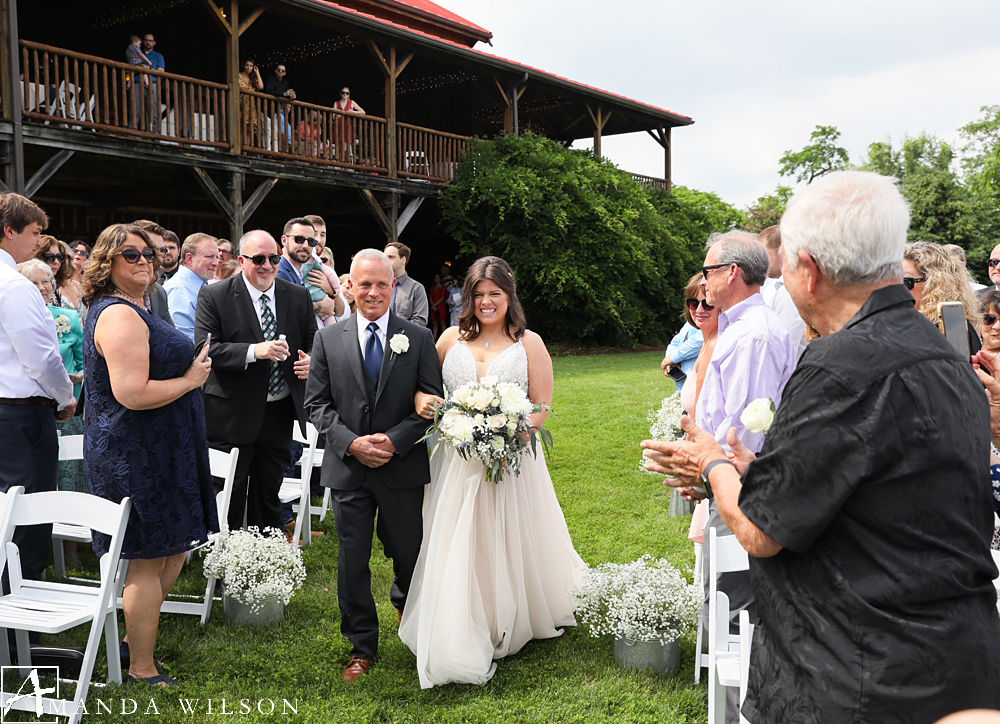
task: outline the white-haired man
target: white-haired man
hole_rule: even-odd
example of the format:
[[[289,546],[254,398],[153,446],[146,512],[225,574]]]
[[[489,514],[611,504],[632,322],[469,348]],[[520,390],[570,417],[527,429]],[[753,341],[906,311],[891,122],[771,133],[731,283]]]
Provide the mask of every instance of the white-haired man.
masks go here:
[[[378,650],[378,617],[371,589],[370,561],[373,530],[377,530],[386,555],[393,559],[394,579],[390,597],[401,618],[422,539],[422,502],[425,486],[430,480],[427,447],[421,440],[429,423],[417,415],[412,401],[417,390],[434,395],[443,395],[440,367],[430,331],[389,311],[395,282],[392,265],[383,252],[368,248],[354,255],[348,282],[357,306],[357,314],[318,332],[312,351],[313,364],[306,392],[306,405],[311,418],[326,441],[321,484],[332,489],[335,523],[340,544],[337,581],[342,632],[352,643],[350,662],[341,674],[344,681],[355,681],[367,674]]]
[[[968,361],[957,356],[937,329],[917,312],[900,278],[910,213],[893,179],[863,172],[834,172],[814,182],[792,199],[782,220],[785,284],[804,320],[820,333],[801,356],[760,453],[754,460],[731,435],[734,462],[710,436],[684,419],[691,441],[670,444],[644,440],[649,469],[707,482],[722,516],[750,554],[760,624],[754,634],[744,715],[752,722],[934,722],[957,709],[1000,709],[1000,635],[992,580],[997,572],[989,551],[994,523],[988,466],[990,423],[987,401]]]

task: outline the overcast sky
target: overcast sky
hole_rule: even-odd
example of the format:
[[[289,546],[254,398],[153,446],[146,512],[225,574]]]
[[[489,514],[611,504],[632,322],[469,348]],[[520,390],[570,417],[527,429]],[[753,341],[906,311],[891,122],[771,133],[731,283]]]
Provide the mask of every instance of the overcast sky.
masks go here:
[[[803,0],[617,0],[613,2],[537,0],[438,0],[439,4],[493,32],[493,47],[476,45],[481,49],[694,118],[694,125],[673,130],[673,174],[675,183],[715,193],[742,208],[790,179],[778,177],[778,160],[784,151],[803,148],[816,124],[836,126],[852,160],[861,160],[872,141],[901,138],[925,130],[957,143],[957,128],[979,117],[980,106],[1000,103],[1000,0],[842,0],[836,3]],[[659,177],[663,176],[663,150],[644,133],[604,138],[604,155],[626,170]]]

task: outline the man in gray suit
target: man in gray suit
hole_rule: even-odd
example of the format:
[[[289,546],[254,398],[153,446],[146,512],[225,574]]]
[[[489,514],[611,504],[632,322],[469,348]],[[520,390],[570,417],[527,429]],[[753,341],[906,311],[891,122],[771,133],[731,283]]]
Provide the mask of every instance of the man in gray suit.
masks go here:
[[[395,283],[389,258],[375,248],[359,251],[352,262],[349,285],[357,305],[357,314],[317,332],[312,350],[310,373],[306,384],[305,407],[326,443],[321,483],[332,490],[335,524],[340,545],[338,563],[338,600],[342,616],[341,631],[352,643],[351,659],[341,678],[354,682],[368,671],[377,653],[378,623],[369,567],[373,531],[377,533],[387,556],[393,559],[394,580],[389,598],[401,617],[422,538],[422,503],[425,485],[430,481],[427,447],[420,441],[430,424],[414,412],[415,391],[443,395],[439,363],[430,330],[404,320],[389,309]]]
[[[169,312],[167,294],[158,280],[149,291],[151,312],[173,326],[173,322]],[[162,226],[152,220],[134,220],[133,225],[137,226],[145,231],[160,254],[161,258],[166,256],[167,243],[165,239],[166,231]]]
[[[396,284],[390,306],[393,312],[406,320],[427,328],[429,316],[429,307],[428,298],[424,286],[410,277],[406,273],[406,267],[411,255],[410,247],[398,242],[391,242],[385,247],[384,252],[391,264]]]

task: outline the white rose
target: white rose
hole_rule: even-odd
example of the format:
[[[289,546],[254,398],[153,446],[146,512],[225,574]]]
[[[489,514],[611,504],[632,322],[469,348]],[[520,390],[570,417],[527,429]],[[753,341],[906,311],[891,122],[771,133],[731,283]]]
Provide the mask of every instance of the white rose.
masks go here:
[[[401,354],[407,352],[409,348],[409,341],[407,336],[402,333],[397,333],[389,340],[389,346],[392,352],[396,354]]]
[[[508,434],[513,435],[516,433],[518,425],[516,421],[511,421],[506,424]]]
[[[495,387],[498,383],[498,379],[496,376],[488,375],[483,377],[480,381],[481,384],[486,387]]]
[[[772,424],[775,409],[773,402],[770,398],[758,398],[747,405],[741,414],[740,421],[749,432],[756,433],[767,432]]]
[[[451,410],[442,419],[440,424],[441,430],[458,444],[471,442],[473,433],[473,422],[471,418],[457,411]]]
[[[494,436],[492,439],[492,446],[495,451],[499,452],[503,452],[505,446],[505,442],[503,438],[499,436]]]
[[[491,390],[486,388],[481,387],[474,390],[469,396],[468,401],[468,405],[477,410],[484,410],[489,406],[493,399],[493,394]]]
[[[489,427],[494,430],[498,430],[504,427],[508,421],[505,415],[494,415],[487,418],[486,422]]]
[[[468,402],[471,389],[469,385],[464,385],[455,390],[452,396],[454,402],[462,406],[468,406]]]

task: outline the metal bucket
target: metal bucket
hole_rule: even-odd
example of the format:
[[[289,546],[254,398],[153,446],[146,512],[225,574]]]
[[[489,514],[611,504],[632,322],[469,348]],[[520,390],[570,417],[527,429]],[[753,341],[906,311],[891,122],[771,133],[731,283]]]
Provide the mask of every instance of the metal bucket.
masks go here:
[[[284,602],[278,597],[270,597],[263,600],[257,611],[253,610],[251,606],[223,594],[224,618],[239,625],[250,626],[258,626],[282,621],[284,613]]]
[[[614,645],[614,655],[615,661],[627,668],[671,673],[679,669],[680,659],[680,643],[677,639],[663,646],[657,638],[651,641],[637,641],[620,637],[616,637]]]

